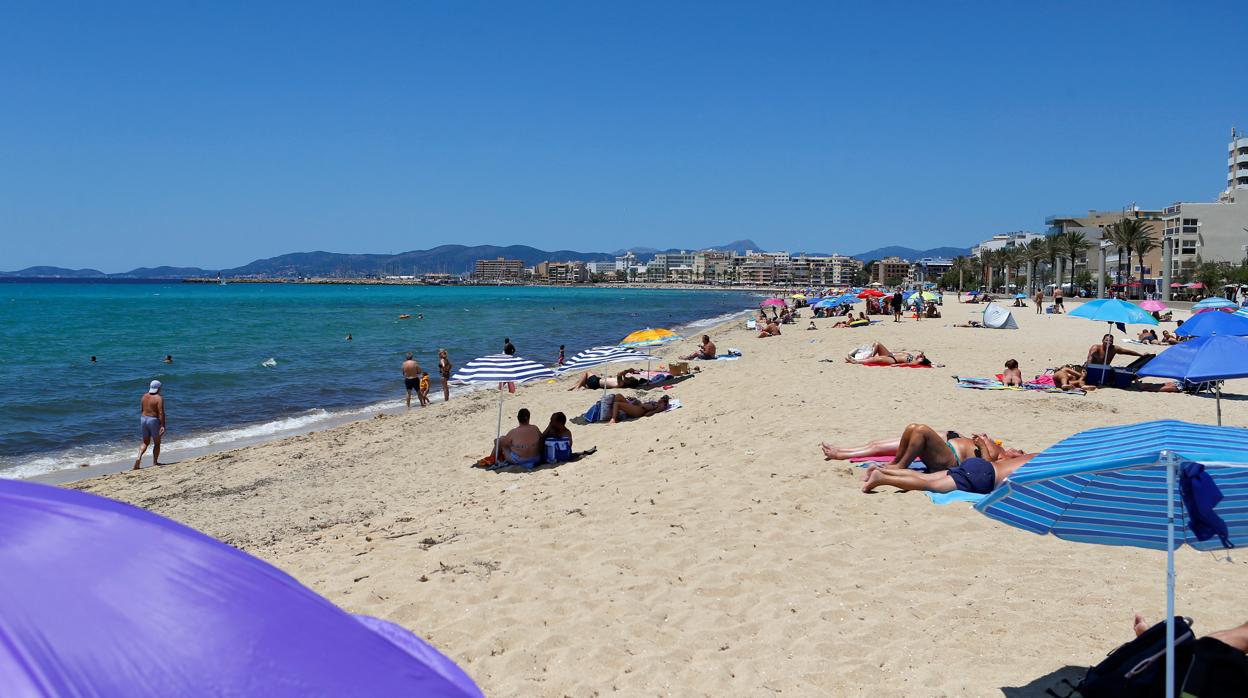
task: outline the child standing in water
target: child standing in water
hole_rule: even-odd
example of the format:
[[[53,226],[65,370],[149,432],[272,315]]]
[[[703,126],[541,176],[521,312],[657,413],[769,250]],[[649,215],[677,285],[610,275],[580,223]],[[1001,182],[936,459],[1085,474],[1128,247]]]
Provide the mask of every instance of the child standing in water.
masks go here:
[[[421,406],[426,406],[431,403],[428,394],[430,383],[430,378],[428,372],[422,372],[419,384],[418,395]]]

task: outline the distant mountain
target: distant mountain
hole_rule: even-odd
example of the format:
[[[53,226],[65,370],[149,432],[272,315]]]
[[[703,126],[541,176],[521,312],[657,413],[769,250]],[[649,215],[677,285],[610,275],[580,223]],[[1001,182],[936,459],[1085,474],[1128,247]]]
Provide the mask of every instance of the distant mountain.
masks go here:
[[[108,275],[110,278],[177,279],[196,277],[216,276],[217,272],[196,267],[182,267],[161,266],[157,267],[142,267],[134,269],[128,272]]]
[[[715,246],[708,249],[720,251],[733,252],[744,256],[748,251],[760,251],[763,249],[750,239],[745,239],[732,242],[725,245]]]
[[[472,271],[477,260],[498,258],[520,259],[527,267],[548,260],[568,261],[612,261],[614,256],[606,253],[580,252],[567,250],[545,251],[527,246],[483,246],[444,245],[427,250],[416,250],[391,255],[377,254],[345,254],[320,251],[288,254],[255,261],[243,266],[221,271],[225,277],[243,276],[280,277],[303,276],[330,277],[357,277],[371,275],[396,275],[435,272],[455,274]]]
[[[894,256],[911,261],[926,257],[936,257],[951,258],[970,254],[970,248],[946,247],[941,247],[923,250],[899,246],[887,246],[851,256],[857,259],[867,261],[877,260],[886,257]]]
[[[0,272],[0,276],[7,277],[38,278],[103,278],[107,276],[104,272],[93,269],[72,269],[50,266],[33,266],[18,271],[8,272]]]

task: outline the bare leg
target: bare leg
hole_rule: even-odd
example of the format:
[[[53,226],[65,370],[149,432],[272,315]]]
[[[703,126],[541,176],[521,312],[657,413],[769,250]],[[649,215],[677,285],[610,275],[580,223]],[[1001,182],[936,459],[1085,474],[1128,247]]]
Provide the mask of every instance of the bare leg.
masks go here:
[[[586,371],[580,377],[575,385],[567,390],[571,391],[577,390],[582,388],[586,385],[589,375],[590,375],[588,371]]]
[[[144,436],[140,450],[132,469],[136,470],[140,469],[140,462],[148,447],[150,442],[149,437]]]
[[[159,458],[161,447],[161,436],[159,434],[153,438],[153,465],[163,465],[159,462]]]
[[[444,378],[442,382],[442,386],[444,395],[444,402],[449,400],[449,380]]]
[[[411,397],[412,395],[412,391],[409,387],[406,391],[406,408],[410,408]]]
[[[1216,639],[1242,652],[1248,654],[1248,622],[1234,628],[1207,634],[1210,637]]]
[[[957,464],[951,451],[943,438],[927,425],[911,424],[903,434],[901,447],[887,467],[906,468],[916,460],[921,458],[930,469],[946,469]]]
[[[949,492],[955,490],[956,486],[952,478],[946,473],[935,474],[934,478],[918,473],[912,473],[908,471],[890,471],[886,469],[877,469],[871,471],[863,488],[864,493],[872,492],[876,488],[883,485],[889,485],[904,491],[916,491]]]
[[[900,439],[894,440],[875,440],[861,446],[841,448],[833,446],[826,442],[822,443],[821,447],[825,456],[825,460],[845,460],[853,458],[879,456],[886,456],[891,457],[899,451]]]

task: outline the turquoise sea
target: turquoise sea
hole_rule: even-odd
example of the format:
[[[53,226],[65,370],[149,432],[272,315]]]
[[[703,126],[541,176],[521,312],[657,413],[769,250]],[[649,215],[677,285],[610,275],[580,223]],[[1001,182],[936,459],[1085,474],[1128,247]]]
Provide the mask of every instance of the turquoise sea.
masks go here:
[[[444,346],[456,367],[477,356],[500,352],[504,337],[510,337],[521,356],[553,365],[561,343],[570,355],[588,346],[617,343],[628,332],[648,326],[677,328],[741,311],[757,302],[743,292],[646,290],[599,288],[371,286],[358,285],[0,282],[0,477],[20,477],[133,457],[138,445],[138,401],[151,379],[164,382],[169,426],[164,452],[174,460],[178,449],[225,447],[238,440],[281,435],[367,407],[399,405],[404,395],[398,366],[409,350],[436,379],[436,351]]]

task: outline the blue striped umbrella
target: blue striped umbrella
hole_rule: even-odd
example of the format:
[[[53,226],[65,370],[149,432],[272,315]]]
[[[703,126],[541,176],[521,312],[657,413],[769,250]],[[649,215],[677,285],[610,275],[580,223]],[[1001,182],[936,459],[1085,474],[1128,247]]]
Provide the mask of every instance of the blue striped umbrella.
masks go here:
[[[651,361],[653,356],[629,347],[612,346],[593,347],[580,352],[574,356],[559,368],[559,373],[563,374],[609,363],[633,361]]]
[[[1218,539],[1199,540],[1192,531],[1176,486],[1178,464],[1187,461],[1202,463],[1225,497],[1213,510],[1226,522],[1232,544],[1248,542],[1248,430],[1165,420],[1125,426],[1092,429],[1067,438],[1033,458],[975,506],[981,513],[1010,525],[1039,534],[1049,533],[1066,540],[1106,545],[1120,545],[1167,550],[1167,691],[1173,690],[1174,549],[1185,543],[1201,551],[1223,547]]]
[[[1226,308],[1237,308],[1238,304],[1223,297],[1215,297],[1217,296],[1203,299],[1192,306],[1192,311],[1205,310],[1212,310]]]
[[[478,358],[468,362],[452,375],[451,382],[459,384],[480,383],[499,383],[498,418],[495,443],[495,460],[498,455],[498,442],[501,435],[501,428],[503,397],[503,383],[522,383],[533,380],[555,377],[555,371],[536,362],[508,354],[495,354]]]

